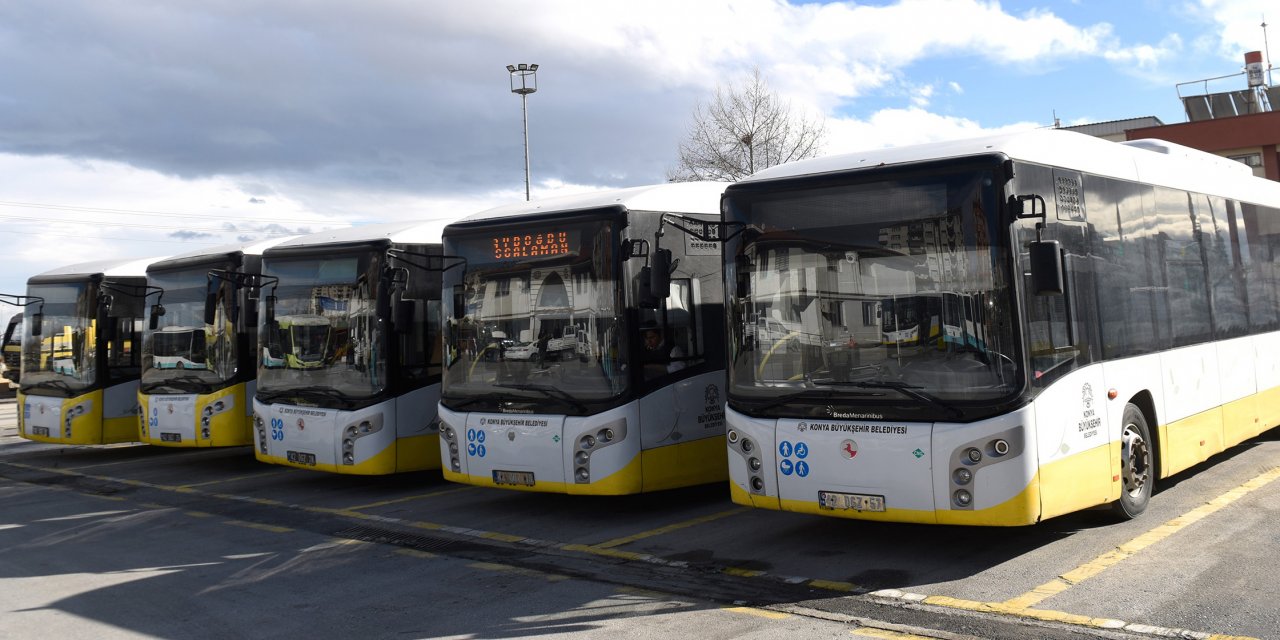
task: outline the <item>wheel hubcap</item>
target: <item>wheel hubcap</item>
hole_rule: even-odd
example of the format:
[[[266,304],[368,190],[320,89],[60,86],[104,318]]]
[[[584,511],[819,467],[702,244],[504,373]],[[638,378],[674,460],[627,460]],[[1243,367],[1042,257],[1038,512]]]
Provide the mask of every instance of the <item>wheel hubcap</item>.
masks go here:
[[[1149,481],[1150,465],[1150,453],[1147,443],[1136,426],[1132,424],[1127,424],[1122,435],[1122,457],[1124,464],[1122,475],[1125,491],[1131,496],[1136,497],[1144,491]]]

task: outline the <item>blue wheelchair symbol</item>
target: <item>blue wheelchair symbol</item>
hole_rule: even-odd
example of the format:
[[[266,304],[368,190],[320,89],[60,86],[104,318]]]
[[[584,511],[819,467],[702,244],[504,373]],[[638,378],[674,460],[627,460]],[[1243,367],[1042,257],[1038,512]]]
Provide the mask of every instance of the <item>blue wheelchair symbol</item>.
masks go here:
[[[473,443],[468,443],[468,454],[471,456],[475,456],[477,453],[477,446]]]
[[[787,459],[783,459],[780,463],[779,467],[782,474],[788,476],[790,476],[793,472],[793,464],[791,460]],[[806,474],[807,472],[807,466],[806,468]]]
[[[794,448],[794,452],[797,458],[802,459],[806,458],[809,452],[807,444],[802,442],[798,442]]]
[[[784,458],[790,457],[793,451],[792,444],[788,441],[782,441],[779,445],[779,454]]]
[[[477,430],[476,433],[476,438],[475,438],[478,443],[484,443],[486,439],[486,432],[483,430]]]
[[[810,471],[809,466],[806,462],[800,461],[795,464],[795,473],[800,477],[807,477]]]

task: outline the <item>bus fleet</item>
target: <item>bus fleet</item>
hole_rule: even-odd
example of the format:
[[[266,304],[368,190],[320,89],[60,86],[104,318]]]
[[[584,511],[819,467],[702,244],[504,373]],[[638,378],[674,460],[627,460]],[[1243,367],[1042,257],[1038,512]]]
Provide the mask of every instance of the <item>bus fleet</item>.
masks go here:
[[[20,336],[19,434],[34,441],[71,444],[135,442],[178,447],[249,445],[261,462],[336,473],[371,475],[438,469],[449,482],[525,491],[612,496],[726,481],[733,502],[754,507],[855,519],[986,526],[1024,525],[1105,504],[1121,519],[1143,514],[1157,482],[1280,424],[1280,184],[1254,177],[1245,165],[1160,141],[1113,143],[1070,132],[1043,130],[813,159],[771,167],[737,183],[677,183],[591,193],[499,207],[445,225],[426,222],[374,225],[152,260],[73,265],[31,277],[25,295],[2,296],[23,310],[9,330]]]

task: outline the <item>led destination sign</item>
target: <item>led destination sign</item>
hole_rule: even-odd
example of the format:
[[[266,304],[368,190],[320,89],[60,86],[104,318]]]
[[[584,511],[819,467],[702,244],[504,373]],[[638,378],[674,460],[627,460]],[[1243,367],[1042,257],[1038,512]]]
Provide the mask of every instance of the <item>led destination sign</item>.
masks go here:
[[[576,253],[576,248],[571,248],[569,240],[569,231],[552,231],[519,235],[505,235],[492,237],[492,247],[494,259],[504,259],[530,257],[543,257],[565,255]]]

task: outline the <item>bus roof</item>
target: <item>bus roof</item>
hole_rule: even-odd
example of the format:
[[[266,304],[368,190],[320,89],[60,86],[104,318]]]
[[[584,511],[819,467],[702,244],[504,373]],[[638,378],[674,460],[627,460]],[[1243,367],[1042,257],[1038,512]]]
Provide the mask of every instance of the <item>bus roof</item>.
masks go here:
[[[1220,156],[1159,140],[1146,140],[1118,143],[1076,132],[1057,129],[1038,129],[967,139],[870,150],[799,161],[771,167],[756,173],[741,182],[747,183],[900,164],[994,154],[1002,154],[1013,160],[1064,168],[1107,177],[1187,190],[1276,206],[1280,204],[1280,183],[1255,177],[1247,166]]]
[[[86,279],[97,276],[108,277],[145,277],[147,267],[154,262],[167,259],[163,257],[142,258],[134,258],[94,261],[73,264],[60,267],[32,276],[28,282],[68,280],[82,277]]]
[[[447,221],[435,219],[406,221],[370,224],[329,230],[295,237],[281,242],[266,251],[268,255],[275,249],[291,251],[313,247],[372,244],[382,242],[401,244],[438,244],[441,240],[441,230]]]
[[[469,223],[486,220],[615,206],[623,206],[629,210],[667,212],[720,214],[720,196],[729,183],[717,182],[677,182],[627,188],[602,190],[547,198],[533,201],[521,202],[500,206],[463,218],[458,222]]]
[[[183,266],[190,264],[196,264],[207,258],[211,260],[223,257],[229,257],[247,255],[261,255],[268,249],[276,245],[300,236],[288,236],[255,241],[246,243],[235,243],[199,249],[169,257],[152,263],[147,268],[148,272]]]

